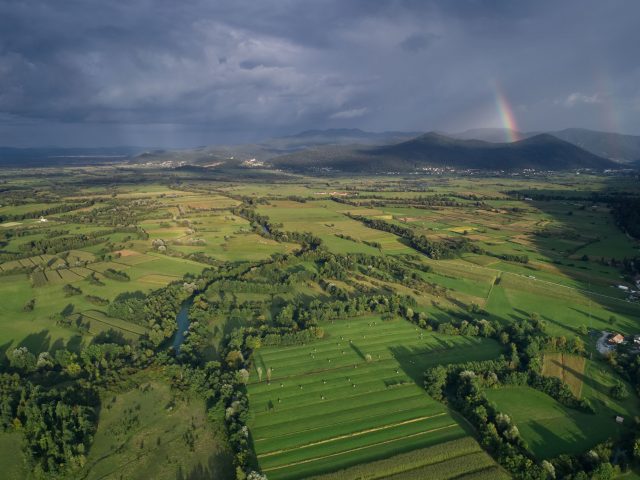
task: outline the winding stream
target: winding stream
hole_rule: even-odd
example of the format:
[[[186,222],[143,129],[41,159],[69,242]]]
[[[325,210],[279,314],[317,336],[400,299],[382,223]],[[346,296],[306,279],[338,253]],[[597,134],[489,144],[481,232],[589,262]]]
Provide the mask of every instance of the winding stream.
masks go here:
[[[180,347],[184,341],[185,338],[184,333],[188,329],[189,325],[189,310],[193,302],[193,295],[183,302],[179,311],[176,318],[177,326],[177,330],[174,336],[172,345],[177,354],[180,350]]]

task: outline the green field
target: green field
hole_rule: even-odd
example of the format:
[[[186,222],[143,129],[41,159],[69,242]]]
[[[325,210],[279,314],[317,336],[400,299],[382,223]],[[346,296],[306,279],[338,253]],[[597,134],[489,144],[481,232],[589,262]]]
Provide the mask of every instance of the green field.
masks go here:
[[[316,309],[307,326],[318,320],[325,337],[300,346],[263,346],[247,359],[250,439],[260,468],[270,479],[476,479],[509,477],[476,441],[477,433],[461,415],[430,398],[422,388],[424,371],[434,366],[497,358],[509,351],[509,344],[440,327],[485,319],[500,327],[537,317],[545,323],[547,335],[581,338],[586,346],[585,358],[545,352],[543,374],[562,379],[576,396],[589,400],[596,414],[579,413],[528,387],[488,389],[486,396],[513,419],[534,456],[546,460],[563,453],[580,454],[609,437],[620,438],[640,413],[635,386],[623,382],[631,396],[615,401],[609,392],[620,378],[594,348],[602,330],[631,335],[640,333],[640,302],[619,285],[633,290],[636,276],[622,260],[640,256],[640,242],[617,227],[610,201],[598,201],[595,194],[622,192],[637,196],[637,181],[627,177],[565,174],[475,176],[443,175],[345,177],[328,174],[320,177],[283,173],[262,177],[259,170],[229,172],[131,165],[7,172],[0,195],[0,215],[16,215],[0,225],[0,369],[23,372],[11,366],[16,347],[25,347],[33,356],[66,348],[78,354],[94,343],[110,340],[127,345],[141,361],[139,373],[101,385],[96,434],[87,448],[85,466],[68,478],[102,479],[137,478],[232,478],[231,454],[223,428],[225,409],[205,411],[204,386],[193,388],[207,361],[220,361],[226,369],[224,351],[235,329],[307,328],[301,323],[283,328],[278,319],[283,310],[350,301],[368,296],[405,296],[415,315],[410,321],[383,316],[384,308],[360,317],[334,318]],[[127,294],[145,296],[172,283],[181,291],[180,303],[197,288],[191,308],[195,356],[176,356],[172,309],[166,322],[167,334],[152,348],[148,342],[155,329],[145,310],[114,310]],[[25,478],[21,434],[12,426],[0,436],[0,467],[8,478]],[[41,364],[26,376],[33,382],[60,382],[61,387],[90,381],[87,372],[73,378],[59,364],[49,373]],[[431,259],[405,233],[447,246],[465,241],[465,247]],[[167,365],[187,367],[169,381],[160,374]],[[39,222],[40,211],[53,206],[67,210]],[[321,239],[321,247],[310,246],[304,232]],[[626,418],[623,427],[612,421],[617,414]],[[383,221],[386,229],[371,226],[370,220]],[[77,203],[91,200],[91,205],[77,209]]]
[[[19,433],[0,433],[0,464],[2,467],[2,478],[9,480],[22,480],[27,478],[27,468],[21,446],[21,437]]]
[[[222,426],[218,424],[215,429],[207,422],[204,402],[195,397],[175,394],[167,384],[156,379],[151,374],[136,377],[137,388],[124,392],[105,392],[102,399],[103,405],[95,438],[80,477],[89,480],[126,478],[143,480],[148,478],[173,480],[182,476],[186,478],[229,478],[232,471],[230,454],[226,448]]]
[[[585,374],[585,385],[582,395],[590,400],[596,411],[594,414],[585,413],[565,407],[543,393],[528,387],[506,387],[485,391],[489,401],[494,402],[499,410],[511,417],[532,452],[539,458],[551,458],[564,453],[574,454],[582,452],[611,437],[618,436],[625,428],[615,422],[616,415],[624,416],[626,422],[631,422],[634,416],[640,412],[640,406],[636,398],[626,401],[615,401],[607,395],[609,385],[601,383],[607,376],[600,372],[601,367],[591,363]]]
[[[272,369],[271,383],[257,381],[257,370],[253,371],[249,391],[251,406],[254,413],[250,428],[262,470],[275,479],[302,478],[466,436],[465,430],[444,407],[427,397],[416,384],[427,367],[442,363],[496,357],[501,351],[496,343],[477,339],[423,334],[403,320],[383,321],[378,317],[339,320],[325,325],[325,338],[304,346],[262,348],[256,358],[255,365],[263,370]]]
[[[508,479],[509,475],[497,466],[488,454],[482,450],[476,441],[470,437],[463,437],[459,439],[446,442],[433,446],[414,450],[408,453],[396,455],[383,460],[374,461],[363,465],[358,465],[331,473],[313,477],[314,480],[354,480],[363,479],[372,480],[389,478],[398,480],[403,479],[437,478],[441,479],[460,478],[492,478],[497,480]]]

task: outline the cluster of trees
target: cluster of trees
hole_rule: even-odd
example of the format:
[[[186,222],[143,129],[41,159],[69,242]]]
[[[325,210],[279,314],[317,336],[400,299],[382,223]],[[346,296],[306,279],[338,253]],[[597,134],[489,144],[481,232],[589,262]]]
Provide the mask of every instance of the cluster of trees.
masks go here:
[[[66,297],[68,297],[82,294],[82,290],[81,289],[70,284],[67,284],[63,286],[63,291]]]
[[[287,304],[276,316],[274,322],[275,326],[300,330],[314,326],[320,321],[332,320],[363,315],[369,313],[374,313],[398,315],[402,315],[410,308],[414,308],[416,304],[414,298],[409,296],[377,294],[373,295],[361,295],[342,300],[338,300],[323,302],[315,299],[307,305],[301,304]]]
[[[509,196],[511,200],[523,200],[527,197],[537,201],[554,201],[561,200],[575,202],[602,203],[613,203],[627,198],[629,194],[623,191],[612,193],[604,193],[595,191],[587,192],[568,192],[570,193],[545,191],[528,190],[524,191],[511,190],[504,192]]]
[[[122,227],[113,229],[96,231],[83,234],[79,234],[68,236],[44,238],[37,240],[33,240],[20,245],[19,248],[22,254],[15,253],[12,257],[21,258],[25,256],[30,256],[46,254],[54,254],[70,250],[82,248],[99,244],[108,240],[108,236],[117,233],[133,233],[140,234],[140,229],[133,227]]]
[[[108,268],[101,273],[107,278],[118,281],[130,281],[130,277],[129,276],[125,271],[113,269],[114,268]]]
[[[110,199],[104,206],[96,207],[90,210],[75,212],[71,214],[65,215],[65,219],[73,223],[96,224],[105,225],[122,228],[131,228],[136,230],[138,235],[147,239],[146,232],[140,227],[136,226],[142,218],[149,216],[149,208],[152,204],[152,200],[144,199],[127,200],[123,199],[116,200]],[[165,214],[164,218],[170,218],[170,214]]]
[[[285,232],[280,230],[282,224],[275,224],[271,222],[268,216],[259,214],[252,208],[246,206],[242,206],[231,210],[234,214],[244,218],[251,222],[252,229],[258,234],[266,238],[272,239],[281,242],[296,242],[301,244],[304,250],[314,250],[318,248],[322,245],[322,240],[318,237],[308,232]]]
[[[90,207],[95,204],[95,200],[88,200],[88,201],[77,203],[65,203],[55,206],[51,206],[47,208],[36,211],[32,211],[19,214],[7,214],[7,213],[0,215],[0,223],[8,221],[19,221],[31,218],[36,218],[38,217],[67,212],[78,209]]]
[[[467,205],[451,198],[451,196],[443,194],[425,195],[410,197],[386,197],[379,195],[361,195],[356,199],[332,196],[331,199],[338,203],[359,207],[365,206],[372,207],[402,206],[404,207],[409,206],[417,208],[428,208],[437,206],[452,207],[461,207]],[[476,201],[474,205],[478,207],[484,204],[480,201]]]
[[[576,398],[562,381],[554,377],[541,376],[543,351],[551,345],[554,350],[575,351],[575,346],[568,342],[546,335],[544,323],[534,317],[530,320],[501,327],[495,324],[484,332],[510,347],[510,353],[497,360],[435,367],[425,372],[425,388],[432,397],[449,404],[465,416],[479,432],[482,445],[516,478],[526,479],[569,478],[610,478],[600,476],[611,470],[610,454],[593,457],[593,455],[564,456],[549,461],[537,462],[530,453],[525,442],[520,436],[516,426],[485,397],[484,389],[497,387],[501,385],[526,385],[541,391],[568,407],[591,413],[593,409],[587,400]]]
[[[273,294],[282,293],[286,293],[289,289],[288,282],[279,282],[275,283],[258,281],[252,281],[229,279],[221,279],[210,284],[208,288],[211,290],[216,290],[224,292],[249,293]]]
[[[640,356],[632,354],[621,355],[614,351],[607,356],[607,361],[620,376],[632,385],[637,395],[640,395]],[[625,389],[624,384],[614,386],[615,389],[612,393],[616,396],[625,396]]]
[[[140,291],[121,293],[109,305],[107,311],[109,316],[115,317],[145,326],[149,328],[148,338],[152,344],[157,347],[166,339],[171,337],[176,332],[176,316],[182,303],[191,293],[185,288],[184,283],[175,282],[166,287],[146,294]]]
[[[92,295],[87,295],[85,296],[86,300],[87,300],[95,305],[101,306],[105,306],[109,304],[109,300],[98,296]]]
[[[627,232],[632,236],[640,239],[640,198],[628,198],[623,201],[616,202],[613,206],[612,213],[619,227],[623,230]]]
[[[100,244],[108,239],[103,237],[109,233],[103,233],[102,235],[90,234],[79,234],[65,237],[47,238],[27,242],[19,246],[21,251],[30,256],[32,255],[53,254],[64,251],[75,249],[80,249],[85,247]]]
[[[0,428],[6,431],[21,431],[23,438],[23,448],[29,469],[36,478],[56,478],[68,475],[83,466],[95,432],[99,405],[98,388],[120,382],[136,369],[149,365],[154,357],[153,352],[127,344],[121,339],[108,334],[104,334],[95,338],[94,343],[85,347],[77,354],[63,348],[52,353],[42,352],[37,355],[25,347],[16,348],[8,354],[9,364],[2,368],[4,373],[0,373]]]
[[[351,218],[361,222],[368,227],[398,235],[407,241],[411,247],[425,254],[431,258],[436,259],[451,258],[456,254],[467,250],[467,241],[460,240],[440,241],[436,241],[430,240],[423,235],[418,235],[409,228],[398,225],[379,219],[371,219],[363,216],[351,214],[346,214]]]
[[[55,475],[71,472],[83,466],[86,461],[86,452],[91,442],[95,427],[97,401],[95,391],[90,388],[72,387],[61,389],[45,389],[39,385],[11,383],[17,378],[3,373],[2,384],[2,429],[17,429],[22,432],[24,441],[23,448],[28,453],[27,457],[29,468],[36,478],[50,478]]]

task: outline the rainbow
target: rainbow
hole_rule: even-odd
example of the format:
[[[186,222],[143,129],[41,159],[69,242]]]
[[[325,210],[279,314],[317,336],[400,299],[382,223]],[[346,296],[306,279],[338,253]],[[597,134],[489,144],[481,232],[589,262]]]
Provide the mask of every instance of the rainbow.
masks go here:
[[[502,126],[507,130],[507,141],[512,142],[520,140],[518,136],[518,127],[511,107],[502,91],[496,83],[495,88],[496,105]]]
[[[607,131],[614,132],[620,132],[620,126],[622,122],[620,113],[622,111],[617,104],[616,106],[615,97],[609,93],[614,91],[613,83],[607,72],[607,68],[601,67],[596,72],[596,79],[597,91],[601,93],[600,97],[602,101],[602,113],[603,117],[602,121]]]

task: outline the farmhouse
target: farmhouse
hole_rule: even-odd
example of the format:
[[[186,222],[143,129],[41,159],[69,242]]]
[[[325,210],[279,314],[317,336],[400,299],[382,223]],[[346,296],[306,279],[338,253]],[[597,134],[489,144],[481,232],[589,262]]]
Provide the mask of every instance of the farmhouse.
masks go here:
[[[45,217],[41,216],[39,220],[39,222],[44,223],[49,221],[45,218]]]
[[[640,335],[636,334],[635,336],[634,334],[634,344],[639,345],[640,345]]]
[[[623,291],[629,291],[629,287],[622,285],[618,285],[618,289],[622,290]]]
[[[614,345],[620,344],[624,342],[624,337],[623,335],[618,333],[613,335],[608,339],[608,343]]]

